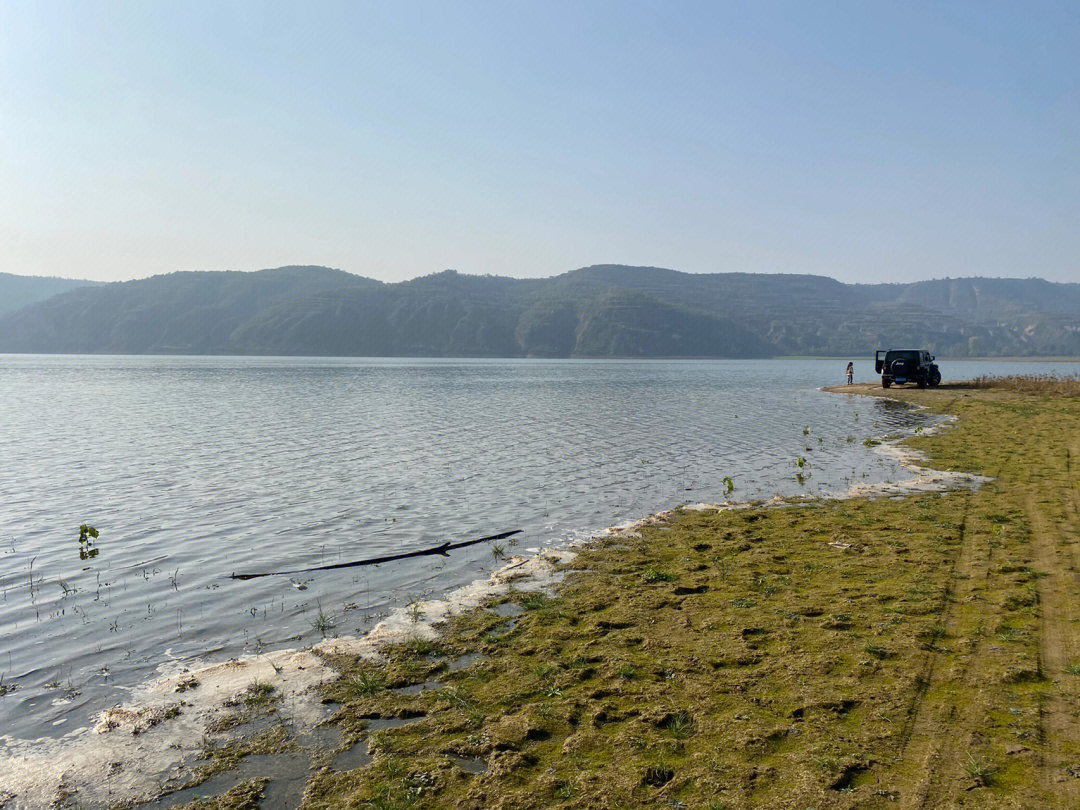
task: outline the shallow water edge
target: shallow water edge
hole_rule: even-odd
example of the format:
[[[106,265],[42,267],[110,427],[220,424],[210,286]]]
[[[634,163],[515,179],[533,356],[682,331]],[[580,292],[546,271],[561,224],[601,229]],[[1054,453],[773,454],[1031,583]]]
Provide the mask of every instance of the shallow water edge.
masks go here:
[[[107,807],[119,802],[147,801],[159,795],[165,784],[182,784],[204,747],[210,727],[226,702],[233,701],[254,682],[270,684],[280,696],[279,718],[297,735],[311,734],[329,715],[318,694],[318,686],[338,676],[324,656],[338,654],[377,660],[381,646],[412,638],[435,639],[439,623],[451,615],[480,607],[512,587],[524,590],[552,590],[561,579],[560,566],[574,557],[573,549],[546,549],[527,557],[514,557],[487,578],[449,593],[444,599],[428,600],[397,610],[364,635],[327,639],[307,649],[286,649],[209,664],[172,662],[159,667],[159,676],[130,690],[129,700],[96,716],[94,724],[56,739],[34,741],[4,740],[0,761],[0,808],[45,808],[64,796],[75,797],[81,807]],[[827,499],[893,496],[979,485],[987,480],[980,476],[925,467],[922,453],[901,444],[902,439],[887,439],[871,449],[897,461],[908,475],[903,481],[856,485]],[[607,529],[595,537],[635,536],[646,526],[665,523],[679,510],[731,510],[763,505],[761,501],[730,502],[690,504]],[[763,503],[778,506],[812,499],[777,496]],[[948,426],[950,420],[922,431],[924,435]]]

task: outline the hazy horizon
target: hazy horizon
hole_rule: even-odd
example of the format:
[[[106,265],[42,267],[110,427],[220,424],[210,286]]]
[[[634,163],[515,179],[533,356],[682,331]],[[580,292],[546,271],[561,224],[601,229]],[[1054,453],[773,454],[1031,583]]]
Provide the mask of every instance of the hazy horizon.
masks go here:
[[[885,282],[980,276],[1074,280],[1080,273],[1080,60],[1080,8],[1063,4],[833,5],[826,9],[796,3],[542,6],[410,4],[386,6],[196,3],[175,7],[54,3],[0,4],[0,271],[108,282],[182,270],[254,269],[314,263],[393,283],[453,267],[466,274],[539,278],[598,263],[670,267],[686,272],[810,273],[848,282]]]
[[[580,265],[568,269],[546,273],[541,272],[533,276],[517,276],[500,273],[482,273],[446,267],[403,278],[385,279],[337,266],[306,263],[279,265],[269,267],[247,268],[222,267],[218,268],[179,268],[142,275],[134,275],[129,278],[100,280],[68,275],[35,276],[33,277],[102,283],[144,280],[158,276],[187,272],[202,273],[223,272],[256,273],[294,267],[314,267],[341,272],[389,284],[403,283],[447,272],[468,276],[489,276],[523,280],[527,279],[542,280],[593,267],[651,267],[655,269],[693,275],[703,275],[733,273],[751,273],[755,271],[728,270],[706,271],[688,271],[673,267],[638,265],[608,262],[599,262],[593,265]],[[864,281],[845,281],[824,273],[800,274],[787,271],[772,271],[766,275],[812,275],[828,278],[846,284],[868,284],[915,283],[954,280],[958,281],[979,278],[993,278],[1019,280],[1033,279],[1053,283],[1080,284],[1080,279],[1065,279],[1058,281],[1037,275],[1023,276],[942,276],[918,278],[911,278],[903,282],[892,279]],[[29,275],[0,269],[0,273],[18,276]]]

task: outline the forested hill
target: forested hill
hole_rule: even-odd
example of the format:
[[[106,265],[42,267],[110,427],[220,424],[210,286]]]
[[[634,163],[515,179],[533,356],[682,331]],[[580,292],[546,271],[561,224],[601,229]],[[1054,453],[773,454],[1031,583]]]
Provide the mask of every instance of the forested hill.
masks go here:
[[[0,272],[0,316],[33,303],[47,299],[57,294],[74,288],[94,285],[98,282],[52,277],[21,276]]]
[[[820,276],[769,274],[689,274],[657,268],[602,265],[539,280],[470,275],[449,271],[391,285],[324,267],[288,267],[256,272],[178,272],[139,280],[73,289],[0,316],[0,352],[255,354],[373,356],[612,357],[762,357],[779,354],[864,355],[876,347],[900,346],[925,347],[943,356],[1044,355],[1080,356],[1080,284],[1056,284],[1036,279],[950,279],[895,285],[848,285]]]

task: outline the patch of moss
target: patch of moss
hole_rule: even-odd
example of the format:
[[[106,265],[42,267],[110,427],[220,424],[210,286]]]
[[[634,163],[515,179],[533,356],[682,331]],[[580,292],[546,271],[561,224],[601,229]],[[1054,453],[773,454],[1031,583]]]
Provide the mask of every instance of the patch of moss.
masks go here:
[[[265,778],[259,778],[246,781],[236,786],[221,796],[207,799],[202,799],[182,805],[177,810],[256,810],[263,795],[265,787],[269,780]]]

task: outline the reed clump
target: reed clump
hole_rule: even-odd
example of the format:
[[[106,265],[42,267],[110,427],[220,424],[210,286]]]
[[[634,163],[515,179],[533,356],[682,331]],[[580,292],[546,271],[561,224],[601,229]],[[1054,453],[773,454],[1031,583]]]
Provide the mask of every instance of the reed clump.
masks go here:
[[[1080,396],[1080,375],[1021,375],[988,375],[976,377],[973,382],[974,388],[1004,390],[1027,394],[1065,396],[1071,397]]]

